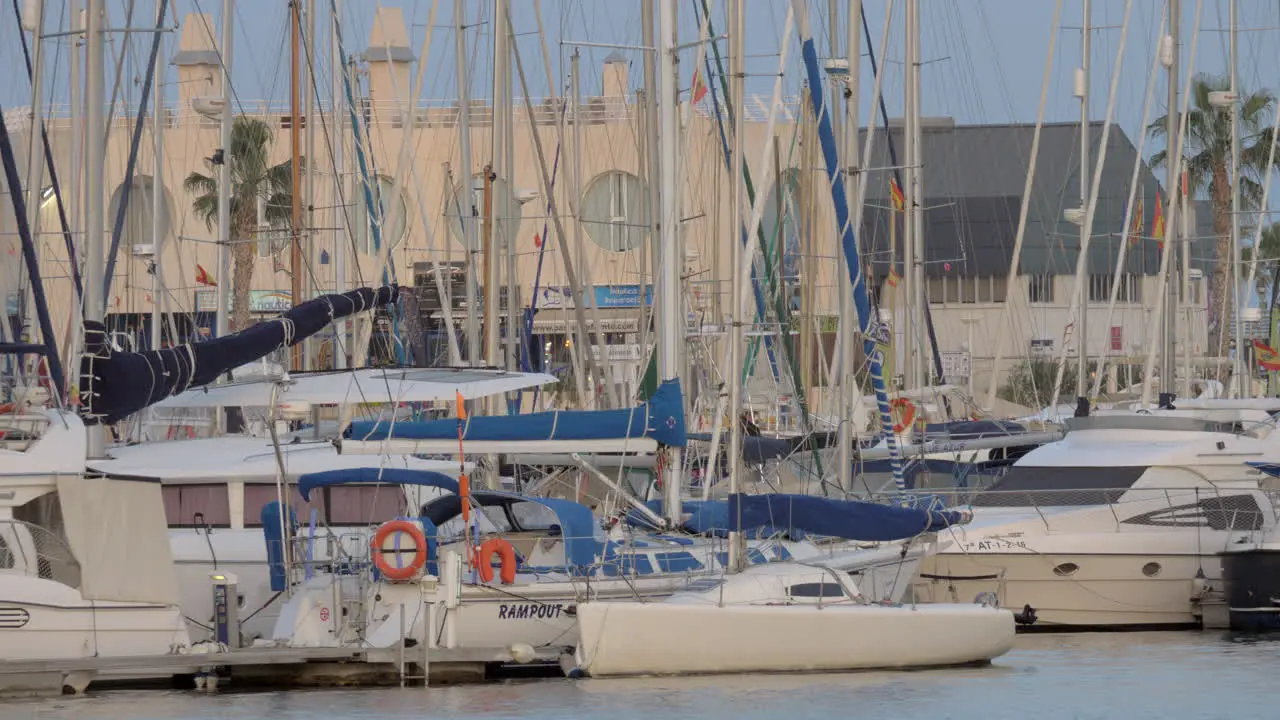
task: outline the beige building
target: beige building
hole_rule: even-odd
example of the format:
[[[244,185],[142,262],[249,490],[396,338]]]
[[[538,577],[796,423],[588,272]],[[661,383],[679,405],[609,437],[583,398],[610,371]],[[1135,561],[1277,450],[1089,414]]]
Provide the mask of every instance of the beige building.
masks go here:
[[[650,185],[640,74],[628,58],[615,54],[601,67],[581,68],[600,77],[601,96],[584,97],[578,109],[556,98],[532,100],[532,124],[517,79],[512,121],[514,171],[492,182],[492,215],[498,239],[513,249],[518,307],[529,307],[536,277],[541,288],[534,330],[548,356],[558,360],[573,320],[562,253],[569,252],[583,284],[597,287],[595,316],[609,334],[608,356],[622,383],[633,383],[642,365],[646,335],[640,288],[653,281],[654,258],[649,251]],[[415,59],[399,9],[384,9],[353,78],[367,163],[379,180],[382,240],[390,245],[390,271],[401,284],[426,283],[429,263],[463,264],[470,256],[459,231],[458,207],[484,213],[483,179],[469,198],[463,176],[479,180],[493,159],[494,108],[488,99],[471,102],[471,158],[461,159],[457,101],[402,101],[410,93]],[[143,137],[107,306],[119,330],[141,336],[156,303],[188,333],[212,325],[213,289],[196,282],[199,267],[220,284],[215,229],[194,214],[183,180],[191,171],[210,173],[205,161],[219,145],[218,123],[194,111],[193,99],[218,95],[218,44],[212,18],[191,14],[183,21],[163,113],[161,237],[152,233],[153,127]],[[933,328],[953,379],[963,385],[969,372],[983,393],[998,342],[1011,360],[1075,348],[1068,329],[1074,255],[1051,267],[1028,269],[1026,257],[1012,287],[1006,279],[1017,212],[1006,223],[970,226],[945,261],[946,271],[928,271]],[[826,362],[816,350],[834,326],[840,255],[821,155],[799,99],[788,101],[779,114],[775,138],[766,137],[767,97],[747,104],[746,154],[761,201],[763,235],[781,238],[791,328],[800,334],[805,383],[821,386]],[[721,357],[714,338],[727,313],[731,203],[720,134],[708,97],[692,108],[685,93],[680,111],[683,122],[679,172],[684,279],[690,328],[709,329],[699,351]],[[309,121],[315,130],[314,186],[306,197],[305,293],[333,291],[340,257],[346,262],[348,285],[376,284],[376,257],[354,153],[356,135],[344,106],[335,118],[327,101]],[[1126,287],[1109,323],[1104,295],[1095,292],[1088,337],[1090,354],[1133,355],[1152,342],[1149,304],[1158,296],[1149,260]],[[291,303],[287,233],[267,230],[258,238],[252,309],[269,314]],[[75,302],[54,202],[44,202],[38,224],[41,267],[56,323],[66,323]],[[109,237],[123,186],[133,120],[117,110],[107,142],[105,199]],[[888,255],[868,255],[885,320],[896,318],[899,369],[904,347],[924,347],[924,329],[905,327],[905,294],[886,285]],[[65,106],[46,112],[53,153],[76,234],[71,125]],[[291,123],[287,103],[235,99],[234,111],[264,118],[276,131],[272,162],[289,159]],[[872,171],[863,242],[881,243],[888,220],[888,173]],[[9,202],[0,203],[0,283],[8,293],[17,289],[16,232]],[[934,189],[963,181],[931,179],[935,164],[954,175],[956,157],[925,154],[924,181],[930,204],[959,203]],[[1197,288],[1179,340],[1204,347],[1203,293]],[[1027,154],[1004,170],[996,196],[1020,198]],[[562,223],[548,217],[548,199],[534,133],[549,167],[559,159],[553,195]],[[1103,194],[1097,228],[1118,231],[1114,207],[1122,191],[1109,187]],[[24,162],[29,114],[11,110],[6,116]],[[985,235],[999,236],[1004,262],[983,266]],[[1077,167],[1058,167],[1051,184],[1059,196]],[[345,171],[335,179],[333,146],[342,143]],[[964,130],[953,125],[925,129],[945,145],[944,135]],[[960,170],[975,177],[992,171],[987,165]],[[153,290],[152,264],[158,267],[163,289]],[[883,153],[881,133],[872,166]]]

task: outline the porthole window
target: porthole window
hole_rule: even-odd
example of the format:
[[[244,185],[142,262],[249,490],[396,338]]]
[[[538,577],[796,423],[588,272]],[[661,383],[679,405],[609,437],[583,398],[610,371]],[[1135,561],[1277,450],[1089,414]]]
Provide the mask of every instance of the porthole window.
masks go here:
[[[1157,562],[1148,562],[1143,566],[1142,571],[1146,577],[1156,577],[1162,572],[1162,566]]]
[[[407,234],[409,215],[408,201],[403,189],[389,177],[379,176],[376,190],[371,186],[367,189],[380,210],[377,220],[379,224],[378,239],[394,250]],[[379,242],[375,241],[369,209],[368,201],[363,184],[357,184],[355,197],[348,200],[356,206],[353,220],[356,224],[355,233],[361,252],[371,255],[376,254],[379,250]]]
[[[583,225],[588,235],[599,247],[612,252],[628,251],[639,246],[649,231],[649,210],[648,193],[645,184],[635,174],[619,171],[608,171],[594,178],[583,195],[581,213]]]
[[[1062,563],[1054,567],[1053,570],[1054,574],[1061,577],[1065,577],[1073,575],[1079,570],[1079,566],[1074,563],[1066,562],[1068,563]]]
[[[485,181],[483,174],[477,173],[471,178],[471,188],[469,193],[459,184],[445,192],[443,213],[450,236],[462,247],[477,251],[482,250],[486,231]],[[504,246],[517,237],[522,220],[522,203],[506,180],[497,177],[490,185],[490,213],[495,221],[494,226],[499,247]],[[465,241],[462,217],[471,217],[474,225],[471,247]]]

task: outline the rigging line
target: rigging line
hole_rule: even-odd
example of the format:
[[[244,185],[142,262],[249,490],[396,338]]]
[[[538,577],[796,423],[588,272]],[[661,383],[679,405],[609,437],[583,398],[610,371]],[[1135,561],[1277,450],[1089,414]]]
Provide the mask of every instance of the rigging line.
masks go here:
[[[123,233],[125,216],[128,208],[140,144],[148,106],[152,93],[152,85],[155,80],[157,62],[164,27],[163,22],[169,0],[160,0],[147,70],[141,91],[136,120],[130,145],[123,182],[120,188],[120,197],[112,234],[112,239],[107,258],[103,282],[103,301],[105,305],[111,294],[111,285],[116,265],[121,238]],[[161,118],[162,108],[156,107],[157,119]],[[153,178],[152,183],[162,182],[161,178]],[[159,212],[154,207],[152,212]]]
[[[119,54],[116,58],[115,75],[111,97],[106,109],[106,119],[105,126],[102,132],[109,138],[110,129],[114,120],[115,108],[122,82],[125,59],[129,45],[127,39],[121,45]],[[125,27],[131,27],[135,5],[135,0],[129,0],[126,9]]]
[[[68,217],[62,194],[46,125],[42,117],[38,118],[33,117],[33,126],[39,123],[45,160],[48,170],[66,250],[70,263],[70,268],[75,290],[75,297],[80,297],[83,291],[83,286],[74,240],[72,236]],[[21,30],[21,20],[22,12],[18,0],[11,0],[15,15],[19,22],[17,26],[29,79],[34,80],[31,54],[26,35]]]
[[[885,133],[885,138],[892,168],[893,179],[899,187],[903,186],[896,149],[892,135],[889,131],[889,119],[886,102],[882,93],[879,99],[879,109]],[[925,303],[923,309],[926,330],[932,351],[935,375],[940,379],[944,378],[943,367],[931,311],[928,303]],[[876,59],[874,45],[866,15],[866,3],[861,6],[862,23],[870,65],[873,76],[879,73]],[[879,316],[879,292],[870,293],[872,304],[872,310]],[[944,396],[942,400],[948,416],[950,415],[950,400]],[[896,265],[898,259],[894,258],[890,261]],[[900,250],[905,253],[905,242]]]

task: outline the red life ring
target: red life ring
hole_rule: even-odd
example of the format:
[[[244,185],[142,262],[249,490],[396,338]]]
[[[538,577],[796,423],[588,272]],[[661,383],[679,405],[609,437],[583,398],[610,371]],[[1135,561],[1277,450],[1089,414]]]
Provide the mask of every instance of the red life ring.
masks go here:
[[[501,563],[501,568],[499,576],[501,583],[509,585],[515,582],[517,563],[515,550],[511,543],[501,538],[491,538],[480,545],[476,554],[476,567],[483,582],[491,582],[494,578],[492,560],[495,553],[499,556]]]
[[[906,398],[898,397],[889,402],[891,411],[901,408],[903,409],[903,416],[901,421],[894,424],[893,429],[895,433],[902,433],[911,427],[914,421],[916,412],[916,408],[912,402]]]
[[[373,536],[371,543],[374,564],[383,576],[393,581],[401,581],[410,579],[422,569],[427,559],[427,544],[425,536],[421,529],[415,524],[406,520],[393,520],[380,526]],[[392,566],[385,557],[387,552],[398,552],[385,549],[385,542],[392,533],[403,533],[409,535],[415,543],[414,557],[407,566]]]

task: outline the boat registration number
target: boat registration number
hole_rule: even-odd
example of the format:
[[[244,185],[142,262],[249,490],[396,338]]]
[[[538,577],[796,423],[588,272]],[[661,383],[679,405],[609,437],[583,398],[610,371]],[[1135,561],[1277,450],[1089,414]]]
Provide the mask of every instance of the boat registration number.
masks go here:
[[[967,551],[973,550],[984,551],[1014,549],[1026,549],[1027,546],[1025,541],[1017,540],[991,539],[985,539],[983,540],[967,542],[961,544],[962,548]]]
[[[514,620],[521,619],[552,619],[561,617],[564,605],[560,604],[526,603],[504,604],[499,605],[498,619]]]

